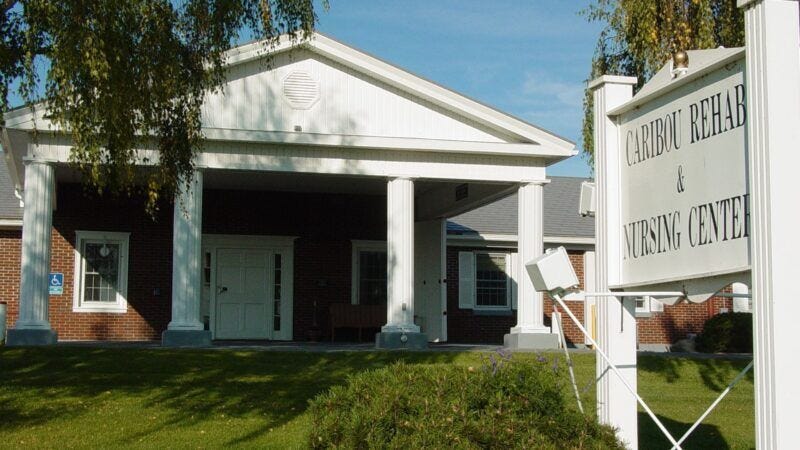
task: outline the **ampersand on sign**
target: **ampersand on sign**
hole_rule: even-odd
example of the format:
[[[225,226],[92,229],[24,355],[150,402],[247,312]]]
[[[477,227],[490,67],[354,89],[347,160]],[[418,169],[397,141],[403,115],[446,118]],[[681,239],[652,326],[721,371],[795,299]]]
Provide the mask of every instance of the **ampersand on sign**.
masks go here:
[[[678,174],[677,181],[677,193],[681,193],[685,191],[685,180],[684,176],[682,172],[682,167],[680,164],[678,167],[677,176]]]

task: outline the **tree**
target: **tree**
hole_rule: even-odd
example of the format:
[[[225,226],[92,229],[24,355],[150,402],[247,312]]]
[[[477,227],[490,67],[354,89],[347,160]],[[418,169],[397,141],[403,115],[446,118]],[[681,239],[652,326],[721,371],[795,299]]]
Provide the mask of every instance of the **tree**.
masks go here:
[[[265,40],[265,47],[276,43],[281,34],[289,34],[293,40],[303,39],[313,30],[317,19],[311,0],[1,0],[0,23],[0,125],[9,105],[9,96],[13,84],[27,106],[44,109],[52,123],[72,138],[71,163],[82,172],[87,183],[96,190],[129,193],[142,189],[147,195],[147,207],[152,214],[164,193],[171,193],[181,180],[190,180],[195,157],[202,144],[201,109],[204,96],[221,88],[225,75],[225,52],[246,32]],[[136,169],[136,148],[142,144],[155,145],[159,151],[158,161],[148,161],[153,169],[145,172]]]
[[[605,74],[636,76],[638,80],[637,90],[658,71],[674,52],[685,50],[714,48],[719,46],[732,47],[744,45],[744,24],[743,13],[737,8],[736,0],[597,0],[584,11],[589,21],[603,22],[606,26],[600,33],[590,71],[590,80]],[[591,93],[587,88],[584,99],[583,144],[584,154],[593,166],[594,143],[593,138],[593,102]]]

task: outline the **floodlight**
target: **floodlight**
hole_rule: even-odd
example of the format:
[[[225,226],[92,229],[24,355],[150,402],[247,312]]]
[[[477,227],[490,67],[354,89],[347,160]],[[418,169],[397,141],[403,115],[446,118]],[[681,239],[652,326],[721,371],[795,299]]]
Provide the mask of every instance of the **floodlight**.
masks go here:
[[[595,183],[592,182],[585,181],[581,183],[579,211],[582,216],[594,216],[596,209],[596,192]]]
[[[545,292],[563,292],[579,285],[579,281],[570,261],[566,249],[562,246],[555,249],[551,249],[539,257],[526,263],[526,269],[534,285],[536,291]]]

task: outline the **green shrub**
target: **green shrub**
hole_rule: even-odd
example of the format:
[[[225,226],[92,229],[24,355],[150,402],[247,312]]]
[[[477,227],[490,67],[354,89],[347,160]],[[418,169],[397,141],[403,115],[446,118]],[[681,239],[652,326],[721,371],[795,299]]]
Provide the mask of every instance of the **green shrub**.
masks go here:
[[[556,363],[541,357],[535,362],[514,362],[502,355],[477,368],[441,364],[433,365],[409,365],[401,363],[349,377],[347,385],[335,387],[313,400],[310,408],[312,424],[310,448],[433,448],[623,448],[610,427],[598,425],[593,419],[578,413],[573,396],[569,396],[567,375]]]
[[[702,332],[697,338],[697,347],[698,351],[713,353],[725,352],[740,353],[751,353],[753,348],[752,314],[748,313],[735,313],[731,312],[718,314],[708,319],[705,323]]]

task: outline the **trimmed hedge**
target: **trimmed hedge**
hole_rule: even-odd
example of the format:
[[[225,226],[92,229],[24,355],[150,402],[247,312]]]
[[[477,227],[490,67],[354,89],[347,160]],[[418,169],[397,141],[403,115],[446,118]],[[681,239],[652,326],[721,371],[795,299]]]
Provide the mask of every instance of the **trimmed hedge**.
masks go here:
[[[710,353],[728,352],[733,353],[751,353],[753,348],[752,314],[748,313],[730,312],[718,314],[708,319],[705,323],[702,331],[697,338],[697,350]]]
[[[579,413],[568,391],[568,378],[557,362],[541,357],[534,363],[512,362],[509,357],[501,355],[479,368],[441,364],[433,365],[410,365],[399,363],[380,369],[361,373],[349,378],[346,386],[338,386],[312,400],[310,408],[312,424],[309,444],[311,448],[355,448],[360,449],[383,448],[548,448],[625,448],[616,438],[613,430]]]

